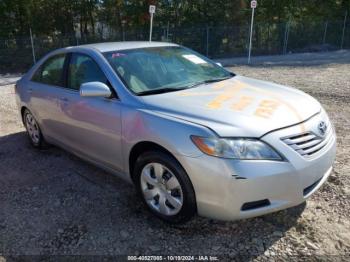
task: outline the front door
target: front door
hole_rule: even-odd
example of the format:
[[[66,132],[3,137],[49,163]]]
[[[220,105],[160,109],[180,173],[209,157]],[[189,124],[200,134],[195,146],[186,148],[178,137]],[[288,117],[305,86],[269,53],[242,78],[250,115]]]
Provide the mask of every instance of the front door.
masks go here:
[[[119,99],[115,97],[108,98],[98,97],[80,97],[79,90],[82,83],[97,81],[109,84],[108,80],[96,62],[90,57],[84,54],[76,53],[72,53],[68,67],[66,89],[64,95],[59,99],[60,107],[64,116],[66,129],[64,132],[64,140],[67,146],[91,159],[97,161],[114,169],[122,170],[121,139],[121,103]]]

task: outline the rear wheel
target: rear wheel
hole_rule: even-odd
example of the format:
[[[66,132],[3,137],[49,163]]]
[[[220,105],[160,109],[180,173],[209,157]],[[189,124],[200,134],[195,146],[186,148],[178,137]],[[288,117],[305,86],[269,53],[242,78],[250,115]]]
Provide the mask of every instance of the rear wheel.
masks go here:
[[[28,109],[26,109],[23,114],[23,119],[25,127],[27,131],[28,136],[32,145],[37,148],[43,148],[47,146],[47,145],[44,139],[39,126],[36,120],[32,114]]]
[[[162,152],[154,151],[143,153],[137,160],[134,169],[134,180],[144,203],[145,203],[150,211],[157,216],[167,222],[174,223],[182,223],[190,219],[196,212],[195,194],[191,183],[185,171],[178,162],[178,161],[171,156]]]

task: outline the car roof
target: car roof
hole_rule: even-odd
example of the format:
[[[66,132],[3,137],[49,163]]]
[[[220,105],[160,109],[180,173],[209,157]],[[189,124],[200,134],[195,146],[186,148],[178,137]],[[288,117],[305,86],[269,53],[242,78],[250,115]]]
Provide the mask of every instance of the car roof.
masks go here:
[[[159,42],[139,41],[126,41],[124,42],[111,42],[99,43],[89,44],[77,46],[78,47],[87,48],[91,48],[96,49],[101,52],[106,52],[122,50],[133,49],[142,48],[153,47],[174,46],[179,46],[176,44],[164,42]]]

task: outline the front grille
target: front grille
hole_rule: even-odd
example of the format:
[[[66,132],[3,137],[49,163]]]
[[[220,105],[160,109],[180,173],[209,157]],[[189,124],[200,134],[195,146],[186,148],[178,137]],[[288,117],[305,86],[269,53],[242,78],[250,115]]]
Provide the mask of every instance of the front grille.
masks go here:
[[[311,131],[282,138],[281,140],[296,151],[301,155],[307,157],[307,156],[311,156],[316,153],[318,152],[328,145],[334,138],[333,132],[332,130],[332,126],[328,121],[328,128],[326,132],[323,136],[318,135]]]

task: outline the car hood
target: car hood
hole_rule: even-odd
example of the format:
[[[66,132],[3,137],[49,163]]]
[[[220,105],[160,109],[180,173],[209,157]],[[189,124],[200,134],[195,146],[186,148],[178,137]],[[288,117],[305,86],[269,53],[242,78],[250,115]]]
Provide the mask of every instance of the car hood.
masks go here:
[[[304,121],[320,111],[321,107],[319,103],[312,97],[296,89],[283,86],[268,82],[253,79],[241,76],[236,76],[232,78],[224,81],[208,84],[185,90],[155,95],[151,95],[142,97],[143,101],[150,110],[163,114],[206,126],[216,132],[219,136],[226,137],[240,136],[249,137],[259,137],[270,131],[297,124]]]

